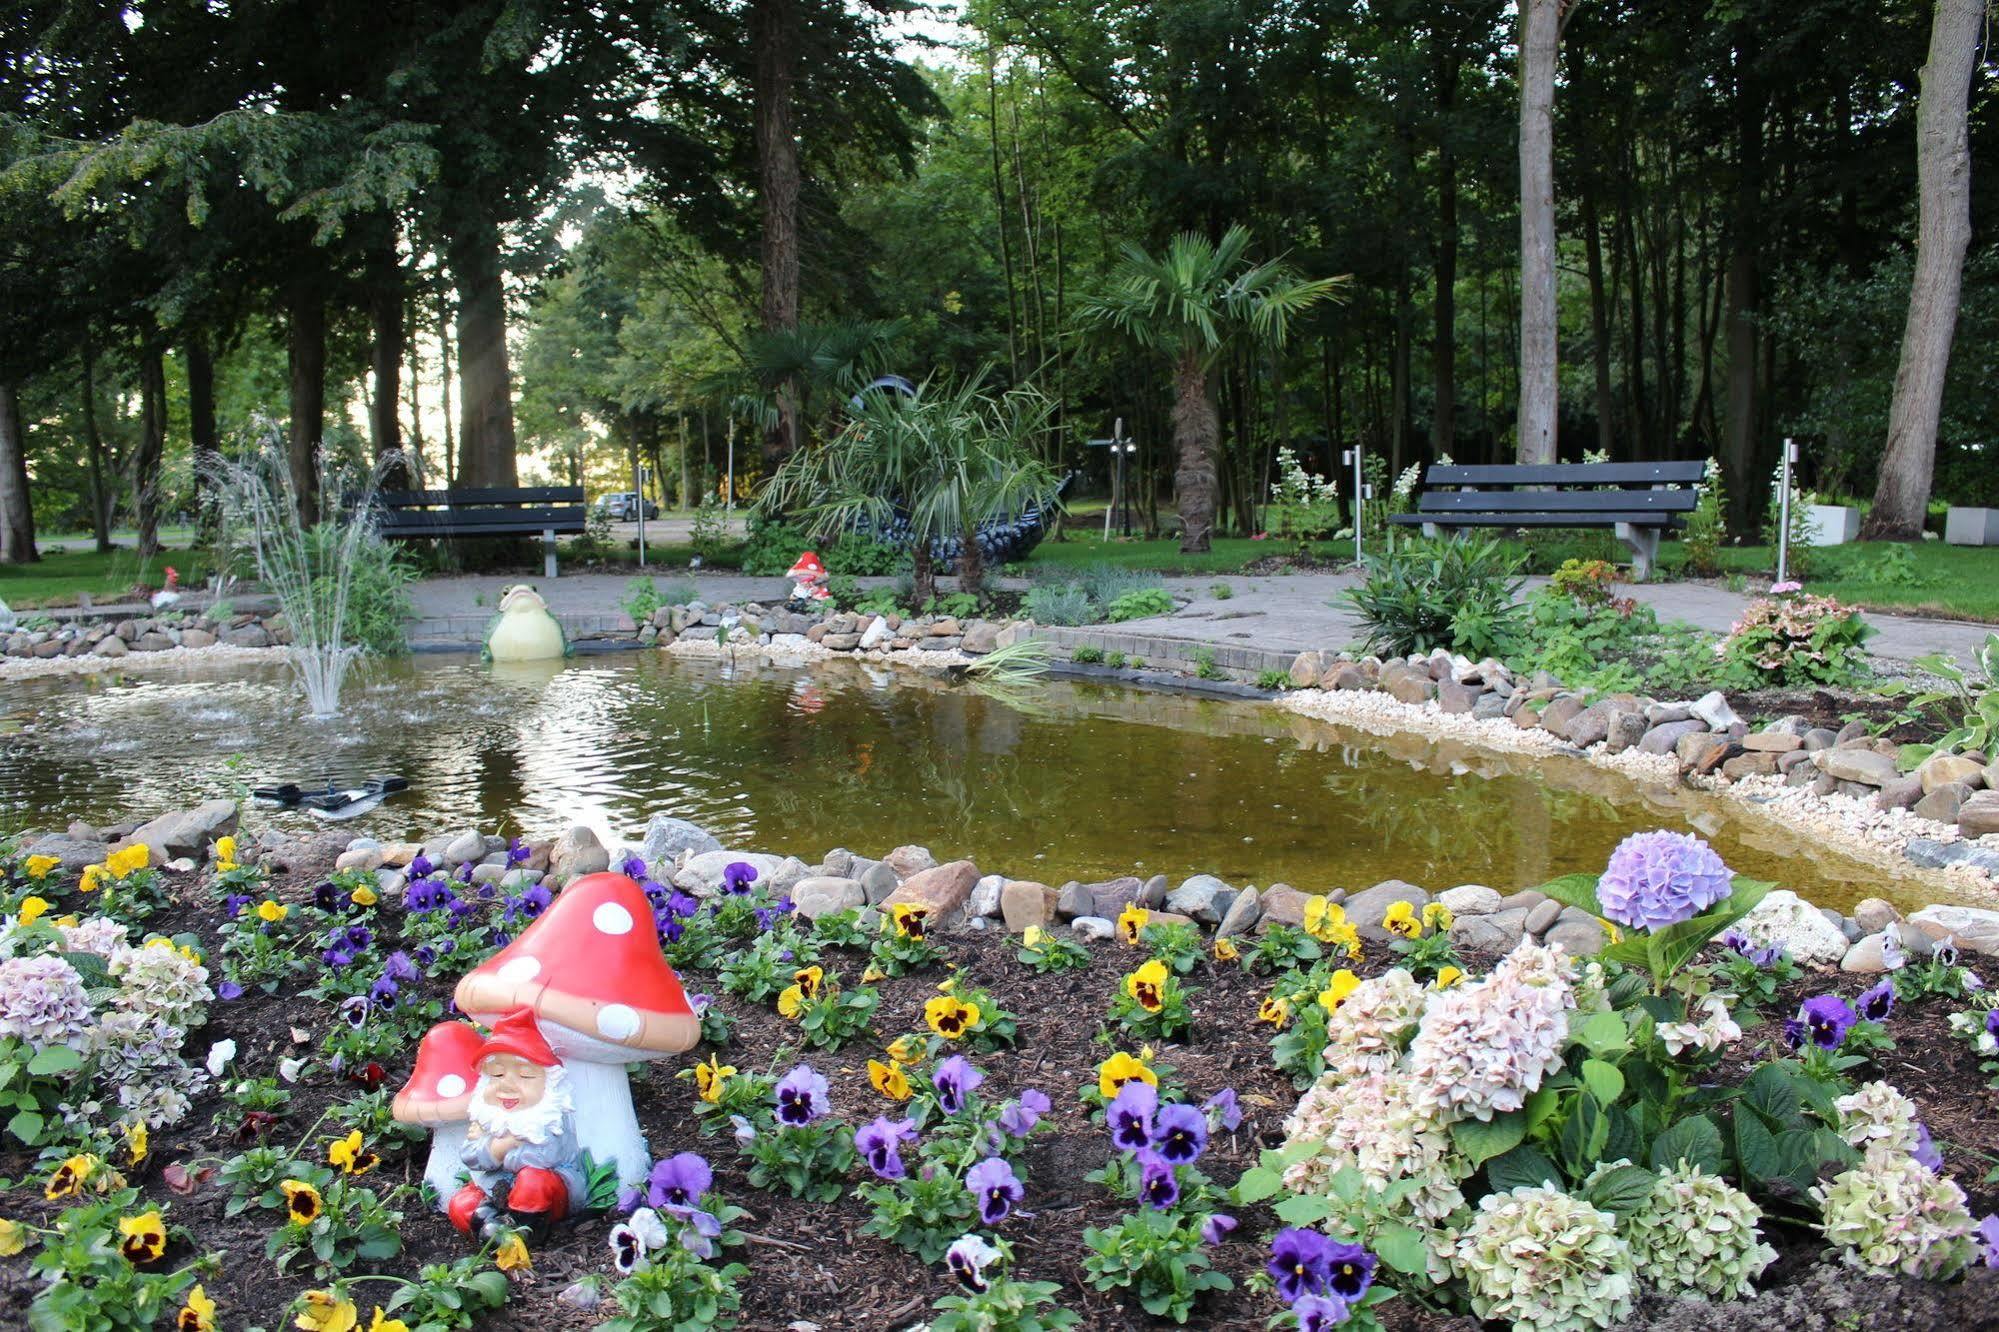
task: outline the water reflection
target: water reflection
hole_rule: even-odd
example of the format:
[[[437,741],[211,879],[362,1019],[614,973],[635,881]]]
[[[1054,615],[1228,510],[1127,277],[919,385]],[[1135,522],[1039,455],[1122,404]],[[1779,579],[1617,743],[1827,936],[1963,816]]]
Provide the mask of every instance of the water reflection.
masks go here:
[[[386,837],[470,826],[546,837],[580,821],[615,839],[635,839],[649,812],[668,811],[708,826],[731,845],[778,849],[812,861],[836,844],[878,853],[908,841],[975,858],[984,868],[1055,882],[1132,872],[1216,872],[1235,881],[1323,888],[1397,877],[1432,886],[1479,881],[1506,890],[1600,865],[1627,832],[1662,826],[1702,831],[1737,870],[1810,888],[1816,900],[1936,895],[1912,876],[1889,876],[1701,794],[1644,786],[1580,760],[1500,754],[1405,733],[1380,738],[1269,708],[1071,683],[1052,683],[1029,709],[938,680],[848,661],[786,671],[743,662],[688,662],[648,653],[496,667],[457,657],[370,666],[337,720],[300,721],[282,668],[184,668],[179,674],[10,682],[0,745],[0,830],[125,817],[265,783],[401,773],[413,787],[353,826]],[[305,814],[272,814],[278,824],[306,826]]]

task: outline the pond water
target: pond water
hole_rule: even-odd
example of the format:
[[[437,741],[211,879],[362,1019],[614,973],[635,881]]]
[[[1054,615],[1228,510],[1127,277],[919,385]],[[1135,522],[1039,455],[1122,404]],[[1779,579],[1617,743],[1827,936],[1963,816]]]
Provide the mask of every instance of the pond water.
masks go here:
[[[665,811],[703,824],[730,846],[794,854],[811,864],[836,845],[877,856],[907,842],[974,859],[984,870],[1046,881],[1211,871],[1235,883],[1359,887],[1392,877],[1436,888],[1477,881],[1508,892],[1572,871],[1596,871],[1623,835],[1660,826],[1701,832],[1737,872],[1776,880],[1830,906],[1873,894],[1916,905],[1947,893],[1837,853],[1711,796],[1645,786],[1578,760],[1507,755],[1410,735],[1380,738],[1266,707],[1062,680],[1007,701],[911,672],[840,660],[794,670],[641,652],[503,668],[456,656],[371,664],[357,671],[337,719],[306,721],[283,667],[186,668],[145,674],[8,681],[0,691],[0,831],[124,819],[265,783],[401,773],[412,788],[344,827],[387,838],[475,827],[543,838],[580,821],[610,839],[636,842],[650,812]],[[257,817],[302,828],[310,815],[272,811]]]

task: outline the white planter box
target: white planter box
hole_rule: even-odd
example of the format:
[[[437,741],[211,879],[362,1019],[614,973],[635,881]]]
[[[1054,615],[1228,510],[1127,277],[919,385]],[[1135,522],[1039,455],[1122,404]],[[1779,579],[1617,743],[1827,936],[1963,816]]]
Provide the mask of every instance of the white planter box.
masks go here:
[[[1854,507],[1827,505],[1811,505],[1808,511],[1809,529],[1809,544],[1815,546],[1827,546],[1849,543],[1858,537],[1861,519],[1859,509]]]
[[[1950,507],[1947,511],[1945,539],[1948,544],[1974,546],[1999,546],[1999,509]]]

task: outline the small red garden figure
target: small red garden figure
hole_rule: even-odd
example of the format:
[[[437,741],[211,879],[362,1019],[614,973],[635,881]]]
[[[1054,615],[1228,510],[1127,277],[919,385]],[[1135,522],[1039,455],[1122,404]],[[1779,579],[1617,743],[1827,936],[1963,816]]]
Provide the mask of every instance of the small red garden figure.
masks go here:
[[[513,1222],[537,1231],[562,1218],[587,1194],[566,1071],[539,1031],[531,1010],[522,1007],[495,1021],[475,1060],[479,1075],[468,1109],[469,1123],[462,1159],[473,1178],[453,1196],[446,1211],[453,1224],[464,1233],[485,1232],[502,1224],[488,1197],[502,1182],[506,1183],[505,1207]]]
[[[797,607],[803,609],[830,599],[831,593],[827,587],[828,573],[814,551],[804,551],[786,575],[794,581],[790,599]]]

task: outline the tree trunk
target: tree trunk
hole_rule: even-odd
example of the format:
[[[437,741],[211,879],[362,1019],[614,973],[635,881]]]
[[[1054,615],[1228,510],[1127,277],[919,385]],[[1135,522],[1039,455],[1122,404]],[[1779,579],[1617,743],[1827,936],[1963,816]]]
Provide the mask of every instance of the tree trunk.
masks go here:
[[[112,498],[105,476],[104,442],[97,423],[93,355],[87,344],[81,355],[81,386],[83,422],[85,437],[87,474],[89,479],[91,512],[95,549],[100,553],[108,553],[112,548],[110,529]]]
[[[1517,431],[1518,460],[1523,464],[1552,463],[1556,456],[1557,406],[1557,349],[1556,254],[1553,179],[1552,111],[1556,60],[1560,26],[1560,0],[1521,0],[1522,20],[1519,137],[1521,266],[1520,379]]]
[[[288,352],[290,419],[288,438],[288,466],[296,493],[300,523],[309,526],[318,520],[319,457],[323,441],[326,341],[324,301],[320,296],[299,286],[290,293],[288,307]]]
[[[450,262],[459,293],[458,339],[460,398],[460,461],[456,485],[468,488],[512,488],[518,485],[516,445],[506,333],[505,299],[497,229],[483,218],[454,240]]]
[[[978,596],[983,594],[985,570],[983,553],[977,542],[977,527],[968,525],[960,535],[961,551],[956,564],[956,573],[959,591]]]
[[[189,412],[189,433],[193,464],[193,480],[197,506],[196,525],[205,534],[213,530],[215,519],[214,491],[219,484],[217,473],[220,457],[214,400],[214,364],[206,336],[198,330],[190,333],[184,351],[185,356]]]
[[[138,445],[131,461],[138,550],[141,561],[147,560],[159,552],[158,529],[159,477],[166,431],[167,408],[163,354],[157,346],[144,346],[139,351],[141,419]]]
[[[1963,262],[1970,235],[1970,161],[1967,143],[1967,103],[1985,0],[1937,0],[1927,63],[1923,69],[1917,131],[1919,218],[1915,268],[1889,421],[1887,446],[1874,499],[1862,536],[1874,539],[1915,539],[1921,536],[1932,484],[1938,422],[1960,298]]]
[[[1760,301],[1760,259],[1757,240],[1767,221],[1759,216],[1762,190],[1764,101],[1761,86],[1749,68],[1749,54],[1738,46],[1737,130],[1738,140],[1735,189],[1728,230],[1730,249],[1727,268],[1727,369],[1722,458],[1729,504],[1728,527],[1738,533],[1755,531],[1770,489],[1757,464],[1759,415],[1758,392],[1758,312]]]
[[[1172,429],[1178,456],[1174,487],[1182,524],[1181,553],[1196,553],[1209,551],[1217,501],[1217,480],[1214,456],[1219,434],[1219,423],[1205,371],[1197,352],[1183,352],[1175,366],[1175,399],[1172,411]]]
[[[378,466],[389,460],[382,477],[382,484],[389,489],[407,489],[411,470],[403,457],[400,418],[401,374],[406,342],[404,290],[393,269],[382,274],[369,294],[372,329],[371,364],[373,382],[369,418],[372,451]]]
[[[1611,366],[1609,299],[1605,286],[1599,216],[1593,189],[1584,193],[1582,223],[1585,235],[1586,262],[1591,301],[1592,357],[1594,366],[1598,448],[1609,457],[1614,447],[1614,403]]]
[[[793,91],[796,74],[799,13],[796,0],[752,0],[750,22],[754,59],[755,136],[762,210],[760,317],[765,332],[795,330],[800,318],[798,208],[800,181],[798,146],[793,124]],[[764,437],[762,449],[767,471],[772,471],[794,449],[800,435],[795,396],[787,385],[778,392],[778,419]]]
[[[1432,351],[1434,402],[1431,435],[1433,459],[1451,454],[1455,447],[1455,289],[1458,245],[1457,196],[1454,155],[1447,142],[1439,151],[1439,233],[1435,264],[1435,290]]]
[[[446,490],[454,486],[458,436],[453,416],[452,356],[447,295],[440,291],[438,297],[437,330],[440,349],[441,397],[443,432],[441,444],[442,469]]]
[[[918,540],[912,546],[912,598],[919,611],[935,599],[935,571],[931,548],[928,540]]]
[[[35,562],[38,558],[25,455],[25,436],[15,384],[0,380],[0,564],[23,564]]]

